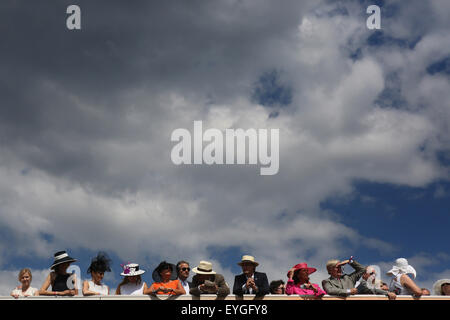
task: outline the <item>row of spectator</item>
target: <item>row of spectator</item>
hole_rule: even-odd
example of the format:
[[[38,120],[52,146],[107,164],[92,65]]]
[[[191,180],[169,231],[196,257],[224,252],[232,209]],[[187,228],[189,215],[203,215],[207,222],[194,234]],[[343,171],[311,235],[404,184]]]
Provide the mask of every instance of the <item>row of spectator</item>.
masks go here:
[[[352,258],[342,261],[333,259],[328,261],[326,267],[330,277],[322,281],[322,288],[317,284],[310,282],[309,276],[318,270],[304,263],[300,263],[291,268],[287,274],[287,284],[282,280],[276,280],[269,283],[266,273],[255,271],[259,264],[252,255],[244,255],[238,264],[242,269],[242,274],[235,276],[232,293],[238,296],[246,294],[253,294],[257,296],[263,296],[269,294],[280,294],[310,296],[320,298],[326,294],[340,296],[346,296],[358,294],[367,294],[384,295],[391,299],[395,299],[397,295],[412,295],[416,297],[431,294],[427,289],[418,287],[414,280],[417,273],[404,257],[396,260],[394,266],[386,273],[392,278],[389,286],[377,279],[376,268],[372,266],[363,266]],[[188,279],[191,271],[190,265],[187,261],[179,261],[176,265],[163,261],[158,266],[152,273],[153,283],[149,286],[142,280],[141,275],[146,272],[135,263],[122,264],[122,281],[115,290],[115,295],[177,295],[190,294],[196,296],[203,294],[215,294],[221,298],[230,294],[230,288],[222,275],[215,272],[212,267],[212,262],[202,261],[191,270],[195,273],[190,283]],[[77,280],[75,275],[67,272],[69,265],[77,260],[69,256],[65,250],[55,253],[53,263],[50,267],[51,271],[39,290],[31,286],[32,275],[30,269],[21,269],[18,279],[21,284],[10,293],[14,298],[39,295],[52,296],[71,296],[78,295]],[[111,271],[110,265],[111,261],[105,253],[101,252],[92,260],[87,272],[91,275],[91,280],[84,280],[82,287],[82,294],[86,296],[111,294],[111,290],[103,281],[104,274]],[[450,295],[450,279],[440,279],[434,285],[434,295]],[[342,267],[348,263],[355,271],[350,274],[343,274]]]

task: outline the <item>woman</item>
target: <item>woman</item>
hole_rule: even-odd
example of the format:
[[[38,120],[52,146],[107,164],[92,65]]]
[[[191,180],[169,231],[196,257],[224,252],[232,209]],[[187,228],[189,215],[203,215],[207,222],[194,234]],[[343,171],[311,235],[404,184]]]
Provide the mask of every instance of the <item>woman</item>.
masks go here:
[[[398,295],[412,295],[416,297],[419,297],[423,295],[422,289],[407,275],[410,274],[415,278],[416,276],[416,271],[413,267],[409,265],[407,259],[403,258],[399,258],[395,260],[395,264],[392,269],[387,272],[387,275],[392,276],[391,282],[389,287],[389,291],[393,292]]]
[[[180,282],[177,278],[176,270],[175,265],[162,261],[154,271],[153,270],[152,276],[154,283],[143,293],[148,294],[175,295],[181,295],[186,294],[185,290]]]
[[[141,280],[141,275],[146,272],[140,269],[138,264],[134,263],[130,263],[123,266],[123,272],[120,274],[125,277],[122,282],[118,286],[115,293],[117,295],[143,295],[145,290],[147,290],[147,284]]]
[[[443,279],[436,281],[433,286],[435,295],[444,295],[449,296],[450,294],[450,279]]]
[[[31,270],[27,268],[25,268],[19,271],[18,279],[21,284],[21,285],[17,287],[11,292],[11,296],[15,298],[24,297],[34,296],[38,296],[39,294],[39,290],[30,286],[31,285],[32,277]]]
[[[83,287],[82,291],[84,296],[101,295],[109,295],[109,287],[101,282],[105,272],[111,272],[110,265],[111,261],[105,253],[99,252],[97,256],[92,260],[87,272],[91,274],[91,280],[85,280],[83,283]]]
[[[40,295],[53,296],[73,296],[78,295],[78,290],[76,287],[76,278],[75,274],[70,274],[66,272],[71,263],[77,261],[76,259],[72,258],[68,255],[66,251],[60,251],[54,254],[54,261],[50,268],[53,270],[46,278],[39,292]],[[46,290],[51,286],[52,287],[51,291]]]
[[[317,270],[316,268],[308,267],[306,263],[300,263],[291,268],[288,273],[288,279],[286,287],[286,294],[289,295],[295,294],[302,295],[309,295],[314,296],[319,298],[327,293],[316,284],[311,284],[309,279],[309,275],[313,273]]]
[[[270,293],[273,294],[277,294],[284,295],[285,293],[285,284],[283,280],[273,280],[275,281],[271,281],[270,286],[269,284]]]

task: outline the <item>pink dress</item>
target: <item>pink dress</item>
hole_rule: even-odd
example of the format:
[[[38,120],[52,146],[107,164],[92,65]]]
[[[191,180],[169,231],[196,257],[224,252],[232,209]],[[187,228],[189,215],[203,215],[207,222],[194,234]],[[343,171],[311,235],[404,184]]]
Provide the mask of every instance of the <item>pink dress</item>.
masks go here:
[[[311,289],[305,289],[301,288],[302,284],[294,284],[294,280],[289,280],[287,281],[286,290],[286,294],[289,295],[295,294],[296,295],[307,295],[319,297],[325,295],[326,293],[325,291],[320,288],[317,284],[312,284],[317,290],[317,292],[313,292],[315,291]]]

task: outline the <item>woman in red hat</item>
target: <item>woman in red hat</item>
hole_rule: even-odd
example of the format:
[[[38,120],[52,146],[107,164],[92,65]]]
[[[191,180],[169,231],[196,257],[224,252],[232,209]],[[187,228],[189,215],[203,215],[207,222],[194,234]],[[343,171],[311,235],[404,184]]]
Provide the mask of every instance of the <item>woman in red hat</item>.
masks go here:
[[[321,297],[327,293],[318,286],[320,285],[310,283],[309,275],[313,273],[317,270],[316,268],[308,267],[306,263],[300,263],[291,268],[288,273],[288,279],[286,287],[286,294],[289,295],[295,294],[298,295],[306,295],[318,297]]]

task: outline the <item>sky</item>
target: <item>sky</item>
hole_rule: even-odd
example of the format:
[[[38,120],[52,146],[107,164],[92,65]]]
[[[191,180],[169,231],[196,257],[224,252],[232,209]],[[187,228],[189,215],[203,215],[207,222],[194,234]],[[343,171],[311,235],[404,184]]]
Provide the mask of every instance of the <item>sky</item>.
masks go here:
[[[405,257],[417,271],[417,284],[430,289],[436,280],[450,277],[450,254],[448,237],[450,198],[450,2],[443,0],[415,1],[378,1],[274,0],[164,1],[33,1],[7,0],[0,3],[0,240],[0,295],[7,295],[17,284],[17,272],[26,266],[33,270],[33,287],[40,287],[57,251],[65,250],[76,259],[84,280],[91,259],[100,251],[106,251],[113,260],[112,271],[104,279],[114,289],[120,281],[121,263],[136,262],[146,271],[142,279],[151,284],[151,272],[163,259],[173,263],[187,259],[193,268],[202,260],[210,260],[231,286],[243,254],[253,255],[271,280],[286,279],[287,270],[301,261],[319,269],[310,277],[315,284],[326,278],[326,261],[333,258],[344,260],[353,255],[359,263],[379,265],[384,281],[396,258]],[[279,129],[279,173],[261,176],[258,165],[175,165],[171,159],[171,134],[178,127],[193,131],[194,121],[202,121],[204,128]],[[66,28],[67,7],[73,3],[81,7],[81,31]],[[368,5],[381,6],[381,30],[369,30],[366,26]]]

